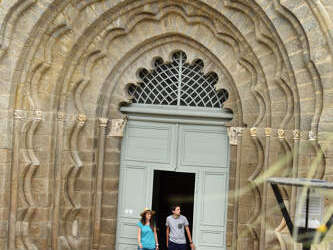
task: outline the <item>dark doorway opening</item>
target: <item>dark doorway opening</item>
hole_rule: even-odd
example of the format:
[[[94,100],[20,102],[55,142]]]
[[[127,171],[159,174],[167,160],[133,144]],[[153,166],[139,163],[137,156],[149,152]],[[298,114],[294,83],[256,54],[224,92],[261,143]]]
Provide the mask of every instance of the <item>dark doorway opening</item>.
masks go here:
[[[159,250],[167,250],[166,245],[166,227],[165,225],[166,219],[171,213],[170,207],[176,205],[181,205],[181,214],[185,216],[189,220],[191,235],[192,235],[193,216],[195,183],[195,174],[191,173],[186,173],[166,171],[161,171],[155,170],[154,173],[153,200],[152,208],[157,212],[155,219],[158,232],[159,244]]]

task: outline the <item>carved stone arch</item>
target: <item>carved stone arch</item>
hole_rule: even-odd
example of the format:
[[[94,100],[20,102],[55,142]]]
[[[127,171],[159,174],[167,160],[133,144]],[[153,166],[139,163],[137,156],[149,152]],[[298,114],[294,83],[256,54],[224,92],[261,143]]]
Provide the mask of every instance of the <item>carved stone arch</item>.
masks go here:
[[[265,81],[259,77],[260,65],[256,60],[254,55],[249,48],[249,46],[245,45],[237,44],[237,40],[245,41],[245,39],[240,37],[234,38],[233,39],[232,35],[218,34],[218,30],[216,30],[215,33],[217,37],[213,40],[220,41],[220,46],[226,45],[233,47],[231,51],[235,51],[236,53],[234,59],[237,61],[238,56],[237,51],[239,48],[243,50],[242,47],[246,50],[246,54],[250,56],[247,61],[243,61],[242,66],[239,65],[238,67],[245,67],[242,70],[248,71],[248,73],[244,73],[245,76],[247,74],[252,75],[252,80],[250,75],[246,80],[243,77],[243,81],[252,81],[253,79],[253,85],[259,85],[248,90],[249,92],[258,93],[254,94],[259,101],[259,102],[263,102],[262,105],[266,105],[265,102],[269,102],[269,97],[264,98],[257,94],[262,91],[262,95],[268,92],[261,89],[260,85]],[[120,22],[121,26],[117,27],[117,20],[106,29],[101,35],[103,38],[106,34],[113,41],[116,37],[123,36],[130,32],[132,28],[130,28],[123,17]],[[94,44],[95,49],[91,50],[91,54],[95,53],[99,50],[101,55],[106,55],[107,60],[110,60],[107,50],[105,46],[106,41],[98,39]],[[196,17],[195,16],[185,22],[190,23],[193,18],[193,25],[200,22],[200,16]],[[150,19],[154,22],[158,22],[159,18],[163,18],[163,15],[157,15],[153,19],[150,14],[146,20]],[[76,80],[72,80],[61,77],[59,80],[67,82],[70,81],[79,82],[80,79]],[[267,105],[267,109],[263,107],[261,117],[265,110],[269,110],[269,105]],[[117,62],[118,58],[112,58],[111,63]],[[257,111],[250,111],[252,117],[255,117],[254,113]],[[61,106],[64,107],[64,98],[61,102]],[[205,18],[202,18],[201,22],[206,22]],[[230,53],[230,48],[225,50],[225,51]],[[146,19],[137,19],[141,22]],[[213,26],[206,30],[212,29],[215,27]],[[253,120],[247,123],[255,123]],[[131,18],[132,22],[136,18]],[[229,70],[229,72],[233,72],[235,70]],[[254,97],[252,102],[256,102]],[[70,75],[65,73],[63,76]],[[202,26],[208,26],[208,23]],[[68,67],[64,70],[66,70],[72,67]],[[176,11],[171,8],[172,12]],[[74,73],[77,75],[80,73]],[[236,82],[240,82],[238,79]],[[65,94],[61,95],[65,97]]]
[[[244,127],[242,108],[238,91],[236,84],[232,75],[223,63],[213,52],[198,41],[179,32],[178,34],[171,33],[150,38],[130,50],[119,60],[105,80],[100,91],[100,98],[98,102],[99,105],[96,110],[96,117],[107,117],[111,122],[115,119],[123,118],[124,114],[120,110],[120,106],[131,104],[131,98],[128,94],[128,85],[138,83],[137,73],[138,69],[144,68],[151,69],[151,65],[154,58],[160,57],[166,62],[171,61],[172,54],[176,51],[183,51],[187,57],[187,62],[191,63],[199,58],[204,62],[203,73],[208,73],[212,71],[216,72],[219,77],[219,81],[216,87],[226,89],[229,94],[228,100],[224,103],[224,107],[230,109],[233,113],[233,120],[227,126]],[[116,167],[118,171],[120,164],[120,139],[116,137],[110,137],[108,142],[97,148],[101,155],[108,154],[118,155],[102,163],[109,167]],[[229,223],[233,224],[227,233],[230,239],[232,234],[237,226],[231,219],[234,215],[234,209],[228,200]],[[96,246],[99,244],[98,239],[103,236],[98,231],[94,239]],[[255,191],[255,203],[260,203],[260,193]],[[234,198],[233,188],[233,184],[230,184],[229,196]],[[260,214],[260,205],[256,205],[256,215]],[[250,218],[248,227],[252,229],[253,218]],[[249,230],[256,233],[257,240],[260,233],[253,230]],[[103,215],[99,217],[94,220],[103,220]],[[237,158],[233,150],[231,157]],[[231,174],[231,179],[235,178],[235,174]],[[110,144],[118,146],[110,147]],[[115,230],[116,224],[112,224]],[[99,164],[99,168],[104,167]],[[99,136],[97,132],[95,137]]]
[[[112,119],[122,116],[119,109],[120,106],[126,103],[130,103],[130,97],[127,93],[127,88],[129,84],[136,84],[138,80],[136,73],[138,69],[143,68],[150,69],[152,60],[157,57],[163,58],[165,62],[168,62],[173,52],[177,50],[181,50],[185,52],[187,56],[187,62],[192,62],[199,58],[204,61],[204,73],[216,72],[219,78],[216,88],[219,89],[223,88],[227,90],[229,94],[228,100],[224,103],[224,107],[232,110],[234,115],[233,121],[231,123],[236,126],[243,124],[242,117],[242,108],[239,104],[239,97],[235,83],[231,75],[220,60],[207,49],[196,41],[181,34],[171,34],[153,38],[152,42],[139,45],[140,49],[135,48],[123,59],[119,61],[105,81],[104,85],[101,90],[103,97],[99,102],[100,106],[98,110],[98,115]]]
[[[185,5],[183,9],[184,13],[183,15],[185,19],[186,13],[187,13],[187,22],[201,22],[211,30],[216,29],[214,32],[220,36],[226,36],[223,39],[219,38],[221,40],[228,41],[235,46],[233,49],[237,54],[237,50],[241,49],[243,54],[249,57],[241,63],[252,76],[254,81],[259,75],[264,75],[259,71],[263,71],[260,68],[260,64],[257,59],[254,58],[256,57],[252,52],[252,57],[248,55],[251,54],[250,46],[246,45],[240,45],[245,43],[246,39],[242,37],[238,34],[234,37],[237,32],[237,28],[233,27],[233,34],[227,35],[228,34],[223,34],[220,30],[223,25],[223,23],[216,22],[215,17],[210,20],[207,17],[201,18],[200,13],[196,16],[196,9],[194,12],[194,6],[188,3],[186,3],[190,5]],[[72,73],[66,74],[66,70],[72,68],[70,65],[73,58],[73,55],[70,55],[67,60],[64,67],[64,71],[59,78],[58,85],[60,87],[62,83],[68,84],[73,81],[69,78],[64,78],[61,76],[66,76],[66,77]],[[263,106],[265,102],[269,103],[269,96],[264,97],[260,95],[264,95],[269,91],[262,91],[262,93],[258,95],[260,92],[261,86],[257,86],[252,88],[250,92],[254,91],[257,100],[262,103]],[[114,21],[110,28],[112,31],[112,25],[114,29],[123,30],[125,33],[129,31],[128,25],[125,23],[124,18],[120,18]],[[153,20],[163,17],[157,13],[153,6],[151,9],[141,12],[143,13]],[[57,93],[57,97],[61,96],[62,97],[67,96],[66,91],[72,91],[70,87],[66,86],[63,90],[64,90],[63,94]],[[96,44],[101,55],[106,53],[104,46],[101,47]],[[257,83],[252,84],[261,85],[266,80],[262,79],[257,79]],[[80,41],[76,46],[82,50],[84,41]],[[267,103],[267,109],[262,109],[262,113],[265,113],[265,110],[269,111],[270,109]],[[62,111],[64,105],[64,100],[62,100],[60,106]],[[208,6],[201,10],[205,10],[205,15],[208,13],[206,9]],[[132,22],[140,16],[139,12],[136,18],[133,18]],[[230,28],[232,25],[230,22],[226,27]],[[179,13],[179,10],[173,9],[172,11]],[[190,15],[192,18],[188,17],[190,12],[193,12],[193,18],[191,13]],[[105,30],[105,34],[109,32],[108,30]],[[92,34],[94,33],[91,29],[90,32]],[[102,22],[100,19],[98,25]],[[195,5],[200,4],[196,2]],[[255,122],[251,121],[250,124]],[[226,33],[226,30],[222,31]],[[242,50],[242,46],[245,48]],[[240,55],[236,56],[244,57]],[[56,101],[58,99],[53,99]],[[82,81],[78,80],[77,82]],[[97,22],[95,25],[97,26]],[[22,90],[22,94],[24,93]],[[248,112],[244,112],[247,114]],[[199,21],[200,18],[202,19]],[[156,5],[159,6],[159,4]],[[20,98],[17,99],[20,100]],[[54,105],[57,106],[57,104]],[[269,112],[266,113],[269,114]]]

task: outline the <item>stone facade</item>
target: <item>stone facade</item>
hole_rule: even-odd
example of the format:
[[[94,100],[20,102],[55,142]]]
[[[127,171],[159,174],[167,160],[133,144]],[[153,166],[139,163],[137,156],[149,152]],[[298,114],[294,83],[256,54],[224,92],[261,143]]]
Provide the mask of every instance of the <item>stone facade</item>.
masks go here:
[[[126,90],[130,84],[138,82],[136,71],[141,68],[151,68],[152,58],[159,56],[168,61],[172,52],[180,49],[186,52],[189,62],[201,57],[207,72],[217,72],[220,79],[217,87],[226,89],[230,95],[224,107],[233,111],[234,119],[228,124],[232,140],[230,163],[230,192],[228,204],[227,247],[232,250],[297,249],[291,242],[289,234],[276,206],[270,187],[264,181],[265,176],[309,176],[333,181],[333,104],[333,0],[105,0],[3,0],[0,4],[0,116],[0,154],[0,249],[83,249],[115,249],[120,150],[121,138],[107,137],[110,120],[122,117],[118,106],[131,102]],[[295,190],[285,189],[284,195],[293,213],[295,206]],[[333,249],[328,238],[318,249]]]

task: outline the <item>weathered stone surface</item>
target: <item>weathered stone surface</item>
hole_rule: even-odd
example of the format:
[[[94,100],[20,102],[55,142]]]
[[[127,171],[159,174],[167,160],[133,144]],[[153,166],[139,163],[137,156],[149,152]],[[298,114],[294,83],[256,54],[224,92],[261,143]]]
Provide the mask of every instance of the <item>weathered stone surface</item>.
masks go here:
[[[277,176],[292,176],[314,177],[333,181],[333,104],[333,63],[333,5],[331,0],[283,0],[279,1],[253,0],[218,1],[154,0],[123,1],[117,0],[88,0],[82,1],[60,0],[13,0],[0,2],[0,119],[0,250],[25,249],[115,249],[121,138],[107,138],[110,122],[102,130],[98,119],[102,117],[111,120],[120,116],[119,106],[130,102],[125,90],[128,84],[139,82],[136,73],[139,68],[151,69],[152,58],[159,56],[168,62],[171,52],[180,49],[185,50],[190,62],[199,57],[219,76],[218,86],[229,90],[229,99],[224,105],[234,113],[234,119],[230,124],[244,130],[238,136],[238,144],[230,147],[230,167],[226,248],[234,250],[292,249],[286,229],[279,226],[282,222],[269,186],[265,185],[261,174],[266,173]],[[265,137],[264,128],[273,128],[272,134]],[[319,249],[328,250],[330,243],[324,243]],[[291,200],[291,190],[287,190],[286,199]],[[299,154],[289,159],[294,150],[299,150]],[[300,133],[294,140],[293,133],[296,129]],[[333,233],[329,233],[327,239],[332,239]]]

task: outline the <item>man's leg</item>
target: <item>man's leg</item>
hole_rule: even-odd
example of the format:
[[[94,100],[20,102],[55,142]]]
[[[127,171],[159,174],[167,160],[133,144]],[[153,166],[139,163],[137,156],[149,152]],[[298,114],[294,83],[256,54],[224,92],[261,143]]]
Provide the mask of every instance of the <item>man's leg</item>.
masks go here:
[[[186,250],[186,244],[177,244],[170,242],[169,245],[169,250]]]
[[[178,248],[177,245],[179,245],[172,242],[169,242],[168,246],[168,250],[178,250]]]
[[[179,244],[178,247],[179,250],[187,250],[186,246],[188,245],[185,244]]]

